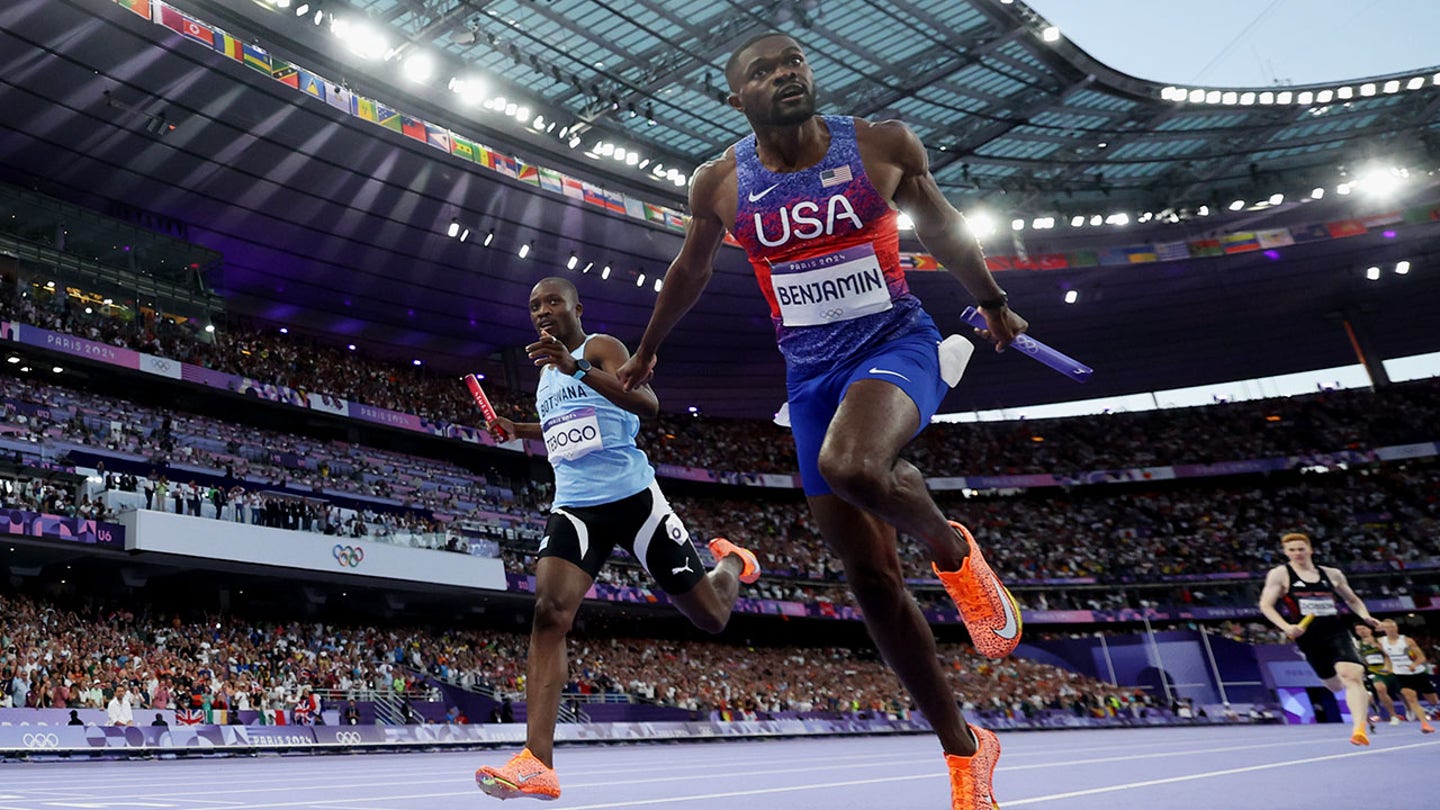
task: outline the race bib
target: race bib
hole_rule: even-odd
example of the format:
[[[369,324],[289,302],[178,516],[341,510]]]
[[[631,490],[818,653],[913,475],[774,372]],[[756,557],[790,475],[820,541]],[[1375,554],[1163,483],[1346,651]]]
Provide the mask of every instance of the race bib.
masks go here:
[[[864,244],[822,256],[775,264],[771,271],[771,282],[785,327],[813,326],[846,321],[890,309],[892,304],[887,283],[872,245]]]
[[[1336,604],[1332,598],[1320,597],[1302,597],[1297,600],[1298,607],[1302,615],[1327,616],[1335,616],[1338,612]]]
[[[1366,654],[1365,659],[1366,664],[1372,666],[1379,667],[1383,666],[1386,660],[1386,656],[1381,652],[1372,652]]]
[[[595,408],[586,407],[573,410],[545,421],[541,427],[548,457],[553,461],[557,460],[572,461],[597,450],[604,449]]]

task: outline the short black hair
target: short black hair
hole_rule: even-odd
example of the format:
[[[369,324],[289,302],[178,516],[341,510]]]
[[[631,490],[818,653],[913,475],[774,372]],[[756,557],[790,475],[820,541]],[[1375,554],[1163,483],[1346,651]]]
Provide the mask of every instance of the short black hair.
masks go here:
[[[564,277],[544,277],[533,286],[538,288],[541,284],[552,283],[562,288],[568,295],[573,302],[579,302],[578,288],[569,280]]]
[[[774,37],[784,37],[795,41],[791,35],[778,31],[772,30],[753,35],[742,42],[733,50],[725,67],[725,77],[730,88],[734,91],[736,83],[731,80],[731,72],[738,66],[741,54],[747,49],[761,40]]]

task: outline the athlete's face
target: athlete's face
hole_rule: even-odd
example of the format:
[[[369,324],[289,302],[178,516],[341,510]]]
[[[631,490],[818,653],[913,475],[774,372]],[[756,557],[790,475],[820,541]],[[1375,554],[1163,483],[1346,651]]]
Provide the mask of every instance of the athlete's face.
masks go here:
[[[754,125],[781,126],[795,126],[808,120],[815,115],[814,77],[803,51],[795,40],[782,36],[762,38],[745,49],[728,79],[733,90],[728,103],[743,112]]]
[[[1359,624],[1355,626],[1355,631],[1359,638],[1364,641],[1371,641],[1373,638],[1373,632],[1369,626],[1364,624]]]
[[[578,330],[579,319],[583,311],[583,305],[576,300],[573,291],[560,284],[542,281],[533,288],[529,303],[531,320],[538,333],[545,332],[563,340]]]
[[[1291,541],[1284,544],[1283,550],[1290,562],[1294,564],[1309,564],[1312,554],[1312,550],[1309,544],[1303,541]]]
[[[1398,624],[1392,620],[1385,620],[1381,622],[1381,628],[1388,638],[1394,639],[1394,638],[1398,637]]]

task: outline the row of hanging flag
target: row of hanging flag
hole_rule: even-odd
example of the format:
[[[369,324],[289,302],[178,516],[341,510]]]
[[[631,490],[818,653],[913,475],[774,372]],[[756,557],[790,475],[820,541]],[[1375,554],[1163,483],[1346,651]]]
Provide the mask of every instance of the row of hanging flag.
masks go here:
[[[336,109],[519,182],[614,213],[684,232],[689,216],[677,210],[645,201],[508,155],[454,131],[400,111],[269,53],[257,44],[245,42],[220,29],[189,16],[159,0],[114,0],[118,5]],[[1279,248],[1302,243],[1350,237],[1366,233],[1372,229],[1440,220],[1440,205],[1429,204],[1352,219],[1277,229],[1235,232],[1216,237],[1052,253],[986,256],[991,271],[1044,270],[1139,264],[1224,256]],[[908,271],[922,272],[942,269],[937,259],[928,253],[901,253],[901,266]],[[738,244],[727,234],[726,243]]]

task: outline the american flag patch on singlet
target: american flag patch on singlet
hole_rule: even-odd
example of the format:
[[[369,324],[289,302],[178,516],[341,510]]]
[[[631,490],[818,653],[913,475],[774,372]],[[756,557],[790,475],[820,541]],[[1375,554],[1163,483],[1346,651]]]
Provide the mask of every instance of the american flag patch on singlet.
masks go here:
[[[822,189],[850,182],[853,180],[852,171],[849,165],[842,166],[822,171],[820,175]]]

